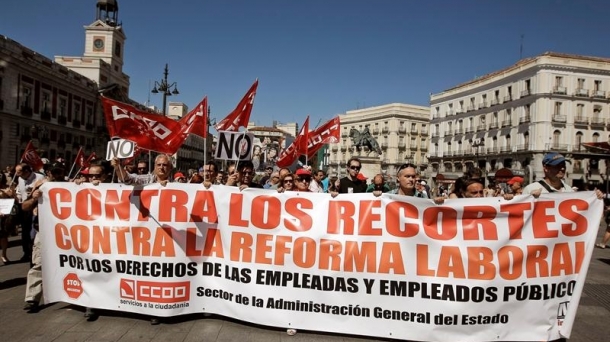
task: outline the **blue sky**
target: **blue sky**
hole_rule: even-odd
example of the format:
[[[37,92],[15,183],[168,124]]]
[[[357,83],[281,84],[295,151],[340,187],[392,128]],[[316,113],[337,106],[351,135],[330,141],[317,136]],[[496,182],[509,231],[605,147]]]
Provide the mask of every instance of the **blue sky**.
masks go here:
[[[523,34],[523,58],[549,51],[605,57],[610,57],[608,6],[607,0],[547,0],[473,1],[345,0],[210,0],[202,1],[118,0],[120,20],[127,38],[124,50],[124,70],[131,78],[130,97],[144,104],[149,97],[149,81],[161,80],[165,62],[170,64],[169,82],[177,82],[180,94],[167,100],[184,102],[190,107],[196,105],[204,95],[208,95],[212,117],[221,120],[232,110],[255,79],[260,80],[251,120],[260,125],[270,125],[273,121],[302,123],[309,114],[312,127],[348,110],[396,102],[428,106],[430,93],[437,93],[473,78],[514,64],[520,57],[520,38]],[[0,12],[0,33],[50,58],[56,55],[81,56],[84,49],[84,26],[94,22],[96,0],[3,0]],[[162,96],[150,94],[151,103],[160,106]]]

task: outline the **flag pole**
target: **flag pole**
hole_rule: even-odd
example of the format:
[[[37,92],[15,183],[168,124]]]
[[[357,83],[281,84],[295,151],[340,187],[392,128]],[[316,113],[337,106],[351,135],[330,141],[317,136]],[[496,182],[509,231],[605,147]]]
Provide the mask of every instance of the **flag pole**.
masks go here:
[[[68,174],[68,178],[70,179],[71,174],[74,169],[75,165],[77,161],[76,158],[75,159]],[[80,156],[80,155],[82,151],[82,145],[79,149],[79,151],[77,153],[77,157]],[[80,170],[79,171],[80,173]]]

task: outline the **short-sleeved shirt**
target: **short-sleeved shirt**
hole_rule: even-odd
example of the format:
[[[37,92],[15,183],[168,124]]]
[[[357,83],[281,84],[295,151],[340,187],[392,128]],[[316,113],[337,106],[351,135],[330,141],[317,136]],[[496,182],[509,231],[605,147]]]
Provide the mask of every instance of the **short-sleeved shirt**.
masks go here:
[[[524,188],[522,194],[525,195],[531,194],[532,191],[536,190],[541,189],[541,193],[546,193],[546,194],[550,193],[545,186],[540,183],[540,181],[536,182],[531,183]],[[574,192],[574,190],[569,186],[562,181],[562,186],[559,190],[554,188],[543,180],[540,180],[543,182],[545,182],[547,186],[553,190],[552,192]]]
[[[347,177],[345,177],[340,179],[339,193],[365,193],[367,188],[367,185],[365,181],[357,180],[352,180]],[[352,191],[350,192],[349,190],[351,187]]]

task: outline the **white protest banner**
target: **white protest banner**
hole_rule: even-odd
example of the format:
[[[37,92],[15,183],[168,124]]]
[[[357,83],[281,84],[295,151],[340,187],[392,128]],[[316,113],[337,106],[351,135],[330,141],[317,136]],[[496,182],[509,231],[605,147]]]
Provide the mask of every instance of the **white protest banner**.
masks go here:
[[[489,341],[552,340],[570,336],[604,206],[593,192],[562,193],[533,197],[521,195],[510,201],[494,198],[448,200],[442,205],[436,205],[430,200],[392,195],[349,194],[332,198],[328,194],[272,191],[221,186],[197,189],[188,184],[148,185],[138,189],[118,184],[87,185],[45,183],[39,211],[43,248],[45,302],[64,301],[82,306],[160,316],[208,312],[269,326],[424,341]]]
[[[108,142],[107,149],[106,160],[111,160],[114,158],[122,159],[129,158],[133,157],[135,150],[135,144],[131,141],[123,139],[116,139]]]
[[[13,207],[14,205],[15,199],[0,199],[0,214],[6,215],[10,215]]]
[[[215,154],[214,158],[218,160],[250,160],[253,148],[254,148],[254,136],[252,133],[240,132],[220,131],[218,134]]]

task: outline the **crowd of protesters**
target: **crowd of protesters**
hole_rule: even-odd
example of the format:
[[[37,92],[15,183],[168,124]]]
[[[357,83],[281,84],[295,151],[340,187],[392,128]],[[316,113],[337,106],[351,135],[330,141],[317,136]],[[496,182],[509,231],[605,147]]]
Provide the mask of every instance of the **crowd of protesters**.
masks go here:
[[[146,160],[124,165],[117,159],[95,162],[87,168],[69,174],[61,159],[51,163],[46,159],[42,172],[36,172],[29,164],[21,163],[12,168],[8,166],[0,175],[0,199],[15,199],[15,205],[9,216],[0,214],[0,245],[1,259],[4,264],[12,262],[7,258],[8,236],[17,234],[17,226],[20,226],[23,255],[19,262],[29,262],[31,267],[28,273],[24,309],[31,313],[38,312],[42,297],[42,274],[41,255],[42,241],[37,238],[38,224],[38,200],[42,195],[39,187],[45,182],[73,181],[78,184],[89,183],[96,185],[101,183],[120,182],[133,185],[142,185],[158,183],[163,186],[171,182],[203,184],[207,189],[213,185],[237,186],[242,190],[248,188],[267,189],[281,193],[293,191],[302,192],[329,193],[332,197],[355,193],[372,193],[375,197],[384,194],[409,196],[432,200],[436,205],[448,200],[463,198],[498,197],[509,200],[518,195],[531,195],[537,198],[543,193],[578,191],[564,182],[567,161],[563,155],[549,152],[543,159],[544,178],[526,185],[522,177],[516,176],[497,184],[490,182],[485,186],[486,180],[481,169],[473,168],[468,170],[452,184],[441,184],[432,189],[421,176],[416,166],[408,163],[399,167],[392,183],[382,174],[375,175],[370,182],[361,172],[362,164],[359,158],[350,158],[345,165],[347,175],[341,178],[334,174],[327,175],[323,170],[314,170],[308,166],[300,167],[295,170],[266,166],[263,172],[257,172],[253,161],[241,161],[237,163],[219,163],[209,161],[196,170],[174,171],[171,157],[163,154],[156,156],[151,171]],[[606,203],[605,210],[606,233],[597,247],[605,248],[610,239],[610,204]],[[97,319],[97,312],[87,307],[85,316],[89,321]],[[608,197],[595,188],[598,199]],[[151,317],[151,324],[159,324],[158,317]]]

